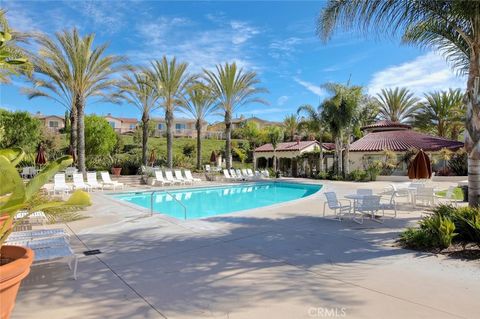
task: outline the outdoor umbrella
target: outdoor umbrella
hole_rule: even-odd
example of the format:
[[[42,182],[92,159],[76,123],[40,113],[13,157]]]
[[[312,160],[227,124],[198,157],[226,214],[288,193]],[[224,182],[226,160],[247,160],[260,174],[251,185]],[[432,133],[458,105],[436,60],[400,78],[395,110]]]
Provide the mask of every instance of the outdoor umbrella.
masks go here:
[[[74,163],[76,160],[76,158],[74,150],[72,145],[70,145],[67,151],[67,155],[68,155],[72,156],[73,160]]]
[[[216,157],[217,159],[215,151],[212,151],[211,155],[210,160],[211,163],[215,163],[216,161]]]
[[[432,169],[430,160],[427,154],[422,150],[420,150],[414,159],[411,163],[408,170],[408,177],[411,179],[430,179],[432,175]]]
[[[156,161],[156,155],[155,150],[152,150],[150,154],[149,161],[150,165],[153,166],[155,161]]]
[[[47,161],[46,157],[45,150],[42,144],[41,143],[38,147],[37,154],[35,160],[36,165],[40,166],[46,164]]]

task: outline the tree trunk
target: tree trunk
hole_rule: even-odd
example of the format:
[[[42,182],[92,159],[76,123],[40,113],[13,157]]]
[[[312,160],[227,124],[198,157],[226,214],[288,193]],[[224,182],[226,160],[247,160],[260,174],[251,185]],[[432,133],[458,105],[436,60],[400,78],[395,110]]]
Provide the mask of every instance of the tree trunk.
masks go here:
[[[85,159],[85,125],[84,121],[85,99],[79,94],[76,98],[77,118],[78,122],[77,123],[77,142],[78,164],[78,168],[81,173],[85,175],[86,171]]]
[[[77,106],[73,105],[70,114],[70,145],[72,148],[75,159],[76,161],[78,157],[77,150],[77,117],[78,119],[76,107]]]
[[[148,114],[143,114],[142,119],[142,164],[146,166],[147,166],[147,162],[148,144],[148,130],[149,118]]]
[[[319,169],[318,167],[319,173],[323,173],[324,169],[323,162],[323,141],[322,143],[323,137],[323,133],[324,132],[320,131],[319,142],[320,146],[319,159]]]
[[[275,149],[274,148],[272,161],[273,171],[276,176],[276,174],[277,170]]]
[[[225,130],[226,138],[225,151],[226,169],[230,169],[232,165],[231,160],[231,115],[230,111],[225,111]]]
[[[480,110],[480,43],[475,43],[476,45],[471,52],[469,75],[467,83],[467,90],[464,99],[467,111],[466,118],[465,147],[468,153],[468,178],[469,200],[469,205],[476,207],[480,205],[480,116],[479,118]]]
[[[350,136],[349,134],[348,139],[345,148],[345,153],[344,170],[344,177],[348,176],[348,175],[350,172],[349,153],[350,147]]]
[[[200,119],[197,119],[196,123],[197,137],[197,169],[200,170],[201,168],[202,151],[201,132],[202,128],[202,124]]]
[[[336,147],[337,167],[337,175],[341,175],[343,170],[343,162],[342,145],[340,137],[336,137],[335,140]]]
[[[172,128],[173,122],[174,116],[173,118],[173,113],[171,110],[167,109],[165,113],[166,126],[167,142],[167,167],[172,168],[173,168],[173,133]]]

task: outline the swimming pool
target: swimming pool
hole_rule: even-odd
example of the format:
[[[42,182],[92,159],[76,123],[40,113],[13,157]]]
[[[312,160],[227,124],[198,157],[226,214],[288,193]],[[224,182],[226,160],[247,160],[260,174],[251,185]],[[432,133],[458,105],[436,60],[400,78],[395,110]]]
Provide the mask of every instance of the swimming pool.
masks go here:
[[[195,219],[202,218],[245,210],[262,207],[303,198],[313,194],[320,190],[322,186],[318,185],[280,182],[261,182],[236,185],[232,185],[216,187],[180,189],[174,190],[160,190],[153,194],[153,199],[151,191],[117,194],[112,195],[114,198],[141,206],[150,209],[152,204],[154,213],[162,213],[180,219]]]

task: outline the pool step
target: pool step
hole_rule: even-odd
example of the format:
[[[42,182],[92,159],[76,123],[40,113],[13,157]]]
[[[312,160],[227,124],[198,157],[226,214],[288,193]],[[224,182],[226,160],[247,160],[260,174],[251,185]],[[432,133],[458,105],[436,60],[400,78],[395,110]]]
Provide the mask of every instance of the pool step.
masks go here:
[[[143,185],[141,178],[141,175],[127,175],[115,176],[111,175],[112,180],[114,180],[125,184],[131,186],[138,186]]]

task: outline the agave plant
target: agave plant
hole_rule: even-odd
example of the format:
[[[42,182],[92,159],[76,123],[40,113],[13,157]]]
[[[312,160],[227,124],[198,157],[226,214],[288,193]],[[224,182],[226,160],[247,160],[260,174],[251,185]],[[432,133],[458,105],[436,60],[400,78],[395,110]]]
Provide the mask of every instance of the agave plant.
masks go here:
[[[30,202],[43,186],[60,170],[64,169],[72,164],[73,160],[71,156],[65,156],[49,163],[43,170],[26,184],[23,181],[15,166],[24,158],[25,154],[22,149],[4,149],[0,151],[0,179],[2,182],[0,185],[0,218],[4,221],[0,226],[0,247],[4,244],[14,227],[30,216],[34,211],[45,210],[50,208],[67,207],[75,208],[91,205],[89,194],[82,191],[78,190],[73,193],[67,201],[59,201],[55,200],[32,207],[31,208]],[[14,218],[18,211],[24,209],[28,209],[26,216],[19,220],[14,222]]]

